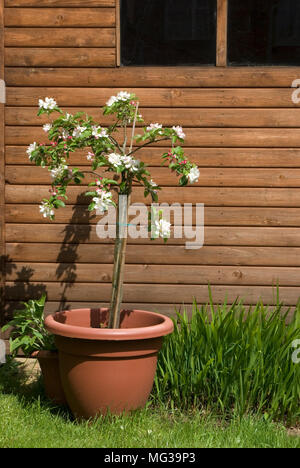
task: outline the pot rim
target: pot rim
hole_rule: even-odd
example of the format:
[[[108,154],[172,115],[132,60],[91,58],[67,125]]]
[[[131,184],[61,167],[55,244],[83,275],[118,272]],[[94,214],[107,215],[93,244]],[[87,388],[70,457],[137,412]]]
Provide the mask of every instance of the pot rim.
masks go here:
[[[174,328],[173,321],[168,317],[158,313],[148,311],[132,309],[132,312],[141,312],[144,314],[151,315],[155,318],[161,320],[161,322],[155,325],[143,327],[111,329],[84,327],[62,323],[55,320],[55,314],[48,315],[45,320],[45,326],[47,330],[55,335],[63,336],[69,338],[76,338],[90,340],[124,341],[131,340],[148,339],[160,337],[167,335],[173,332]],[[67,312],[78,312],[85,309],[70,309],[72,310],[56,312],[56,314]]]

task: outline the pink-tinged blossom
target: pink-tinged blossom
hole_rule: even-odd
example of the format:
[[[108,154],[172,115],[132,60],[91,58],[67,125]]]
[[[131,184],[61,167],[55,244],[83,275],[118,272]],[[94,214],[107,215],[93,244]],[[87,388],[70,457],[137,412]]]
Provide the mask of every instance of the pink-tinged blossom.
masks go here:
[[[87,160],[89,161],[93,161],[95,158],[95,154],[91,152],[88,152],[87,156]]]
[[[162,125],[158,123],[152,123],[147,127],[147,131],[151,131],[155,130],[162,129]]]
[[[43,129],[45,132],[49,132],[51,130],[52,126],[51,124],[45,124],[43,125]]]
[[[107,130],[102,128],[99,126],[93,126],[92,129],[92,137],[93,135],[96,139],[103,138],[108,138]]]
[[[180,139],[184,139],[185,137],[185,132],[184,134],[183,130],[181,126],[173,126],[172,128]]]

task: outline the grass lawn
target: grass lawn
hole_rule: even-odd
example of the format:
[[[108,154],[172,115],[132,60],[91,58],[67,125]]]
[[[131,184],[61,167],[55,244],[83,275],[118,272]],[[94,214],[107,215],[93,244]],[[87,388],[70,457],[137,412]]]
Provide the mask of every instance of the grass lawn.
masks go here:
[[[196,411],[190,413],[171,411],[161,407],[154,408],[150,406],[144,410],[138,411],[126,416],[100,418],[91,423],[78,423],[73,420],[69,412],[52,405],[44,398],[40,381],[34,379],[28,384],[19,368],[15,368],[7,374],[0,369],[0,419],[1,423],[0,440],[0,448],[31,447],[35,448],[50,447],[63,447],[136,448],[243,448],[247,447],[258,448],[300,448],[300,437],[289,435],[283,425],[273,423],[257,417],[246,417],[240,420],[234,418],[228,422],[207,414]]]

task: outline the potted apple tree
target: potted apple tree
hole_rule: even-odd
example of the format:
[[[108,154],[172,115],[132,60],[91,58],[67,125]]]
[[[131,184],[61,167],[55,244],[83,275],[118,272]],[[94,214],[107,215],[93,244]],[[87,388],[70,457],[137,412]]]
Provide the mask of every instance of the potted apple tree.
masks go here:
[[[44,144],[32,143],[27,150],[30,161],[49,170],[52,180],[50,197],[42,200],[40,207],[41,214],[53,220],[57,209],[64,207],[69,184],[81,184],[87,174],[93,178],[86,195],[91,197],[88,209],[102,215],[114,206],[117,211],[117,218],[111,300],[109,308],[69,310],[61,311],[47,317],[45,321],[46,328],[55,335],[56,344],[59,351],[60,371],[64,390],[69,406],[77,418],[88,418],[107,411],[118,413],[144,406],[151,390],[156,369],[157,357],[164,336],[172,332],[174,323],[169,318],[157,313],[137,310],[122,310],[123,282],[128,224],[128,212],[133,186],[138,185],[143,187],[145,197],[150,196],[155,203],[158,199],[158,192],[161,188],[152,180],[145,164],[135,157],[141,149],[162,141],[170,141],[170,150],[162,155],[162,161],[179,176],[179,186],[185,186],[198,180],[199,171],[196,165],[188,161],[181,146],[176,143],[183,143],[185,136],[181,127],[164,128],[157,123],[143,127],[142,134],[135,136],[136,124],[144,121],[139,112],[139,102],[134,94],[122,91],[109,99],[103,109],[104,115],[113,115],[114,123],[106,128],[99,125],[93,119],[82,112],[72,115],[61,110],[53,98],[39,99],[39,115],[56,113],[56,118],[42,127],[48,136],[49,142]],[[170,235],[170,223],[164,219],[160,210],[150,222],[151,238],[163,237],[165,241]],[[90,171],[83,171],[69,165],[69,155],[78,150],[86,150],[86,156],[91,165]]]

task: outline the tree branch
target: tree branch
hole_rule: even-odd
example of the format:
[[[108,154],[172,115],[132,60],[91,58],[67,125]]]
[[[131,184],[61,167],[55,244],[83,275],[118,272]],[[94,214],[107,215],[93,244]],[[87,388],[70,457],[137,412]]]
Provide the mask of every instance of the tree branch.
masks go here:
[[[130,156],[142,148],[153,143],[156,143],[162,141],[169,140],[169,137],[165,137],[157,140],[152,140],[140,146],[139,146],[128,154],[128,156]]]
[[[116,138],[114,138],[110,135],[109,134],[109,138],[114,145],[117,146],[118,149],[120,153],[122,153],[122,149],[118,143],[115,139]]]

